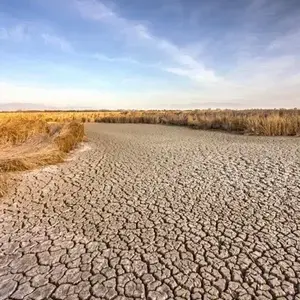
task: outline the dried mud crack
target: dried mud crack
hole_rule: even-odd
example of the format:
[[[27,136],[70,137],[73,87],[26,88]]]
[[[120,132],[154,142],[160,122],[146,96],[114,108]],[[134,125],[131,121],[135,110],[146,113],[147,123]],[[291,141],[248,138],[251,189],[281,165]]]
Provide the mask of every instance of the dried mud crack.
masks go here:
[[[0,300],[7,299],[168,299],[300,299],[300,161],[299,138],[272,138],[239,136],[214,132],[196,131],[185,128],[147,125],[87,124],[86,129],[91,148],[88,152],[78,152],[76,158],[58,166],[28,173],[14,192],[0,201]]]

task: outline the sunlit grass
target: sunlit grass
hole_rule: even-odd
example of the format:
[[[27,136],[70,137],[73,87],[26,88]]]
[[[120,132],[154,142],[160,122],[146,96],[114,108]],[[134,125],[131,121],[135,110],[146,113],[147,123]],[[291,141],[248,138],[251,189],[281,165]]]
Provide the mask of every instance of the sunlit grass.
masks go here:
[[[2,114],[0,120],[0,196],[4,195],[8,187],[9,176],[12,172],[28,170],[41,166],[58,163],[63,161],[67,153],[73,149],[77,144],[83,140],[84,134],[84,129],[83,124],[75,121],[63,123],[52,123],[48,122],[43,118],[38,118],[30,114],[14,115],[6,114]]]
[[[25,118],[29,115],[31,119],[39,120],[43,120],[47,122],[63,122],[75,120],[81,122],[96,122],[119,123],[138,123],[161,124],[177,125],[188,126],[199,129],[214,130],[221,130],[231,132],[237,132],[243,134],[247,134],[271,136],[293,136],[300,135],[300,110],[296,109],[284,110],[286,109],[274,110],[194,110],[180,111],[166,110],[132,111],[75,111],[29,112],[1,113],[0,118]]]

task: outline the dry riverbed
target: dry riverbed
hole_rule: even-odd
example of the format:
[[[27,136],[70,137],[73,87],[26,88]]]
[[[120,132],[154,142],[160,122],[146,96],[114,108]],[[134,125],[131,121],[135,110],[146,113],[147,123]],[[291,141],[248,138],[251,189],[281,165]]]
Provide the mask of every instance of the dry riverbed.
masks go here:
[[[0,200],[0,299],[192,299],[300,299],[300,139],[293,138],[252,137],[156,125],[106,124],[87,124],[86,128],[89,144],[83,151],[79,151],[65,163],[28,173],[11,194]]]

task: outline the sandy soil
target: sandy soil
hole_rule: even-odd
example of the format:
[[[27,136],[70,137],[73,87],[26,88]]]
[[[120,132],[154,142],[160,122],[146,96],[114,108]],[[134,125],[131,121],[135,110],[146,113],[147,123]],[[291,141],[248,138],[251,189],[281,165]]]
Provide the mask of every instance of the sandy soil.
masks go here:
[[[86,128],[89,139],[88,147],[78,152],[64,164],[28,173],[12,193],[0,201],[0,299],[224,299],[300,299],[300,140],[296,138],[273,138],[240,136],[214,132],[198,131],[185,128],[153,125],[87,124]]]

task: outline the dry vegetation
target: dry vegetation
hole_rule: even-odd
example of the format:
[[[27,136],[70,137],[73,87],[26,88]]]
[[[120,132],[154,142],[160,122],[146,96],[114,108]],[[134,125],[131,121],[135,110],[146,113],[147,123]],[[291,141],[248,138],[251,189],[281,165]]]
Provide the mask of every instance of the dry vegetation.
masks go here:
[[[13,114],[2,114],[0,117],[0,196],[6,192],[9,178],[8,174],[12,172],[27,170],[40,166],[57,163],[63,161],[67,153],[74,148],[77,144],[83,140],[84,132],[83,124],[75,121],[63,123],[51,123],[42,118],[38,118],[35,114]]]
[[[139,123],[158,124],[181,125],[201,129],[205,129],[220,130],[244,134],[248,134],[270,136],[300,136],[300,110],[296,109],[285,110],[284,108],[279,110],[196,110],[176,111],[172,110],[132,111],[64,111],[18,113],[2,113],[2,117],[25,117],[29,115],[33,116],[37,119],[44,120],[48,122],[62,122],[76,120],[82,122],[97,122],[120,123]]]
[[[244,134],[271,136],[300,136],[300,110],[296,109],[290,110],[282,109],[278,110],[196,110],[176,111],[172,110],[126,111],[56,111],[34,112],[0,112],[0,195],[4,193],[8,178],[6,173],[31,169],[39,166],[61,162],[70,150],[83,139],[84,133],[83,122],[133,123],[180,125],[200,129],[220,130]]]

